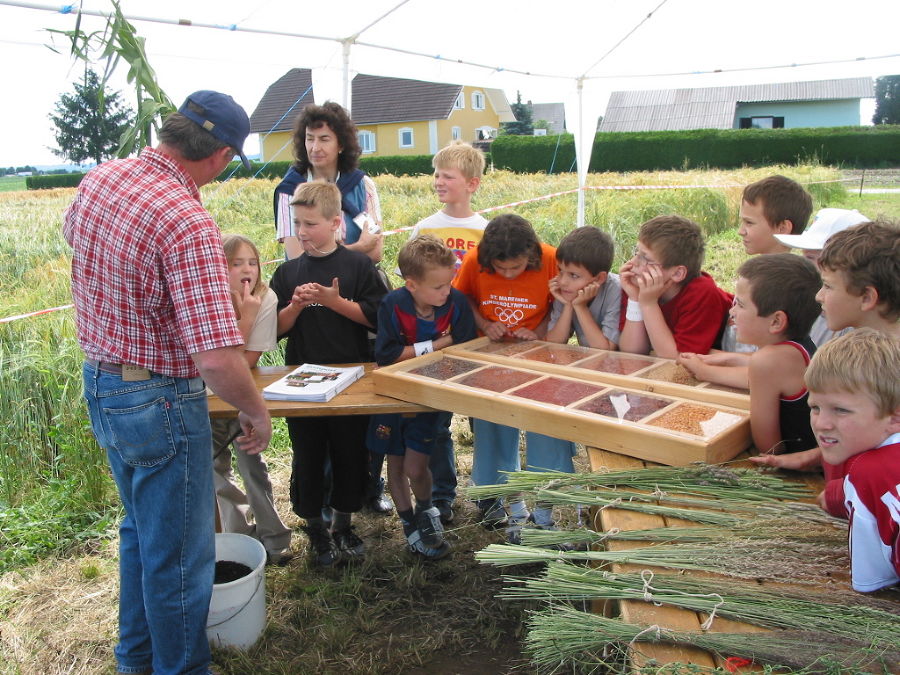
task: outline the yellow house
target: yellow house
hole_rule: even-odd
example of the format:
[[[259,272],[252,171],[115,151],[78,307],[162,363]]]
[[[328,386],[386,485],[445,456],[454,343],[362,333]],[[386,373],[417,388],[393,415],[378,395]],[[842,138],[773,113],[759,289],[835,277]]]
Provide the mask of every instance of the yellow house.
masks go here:
[[[363,156],[408,155],[431,155],[454,139],[472,142],[495,137],[501,123],[515,120],[502,90],[406,79],[359,74],[352,81],[352,117],[357,126]],[[262,134],[260,146],[263,161],[288,161],[292,159],[291,137],[294,120],[304,107],[314,101],[310,69],[293,69],[270,86],[251,117],[251,132]]]

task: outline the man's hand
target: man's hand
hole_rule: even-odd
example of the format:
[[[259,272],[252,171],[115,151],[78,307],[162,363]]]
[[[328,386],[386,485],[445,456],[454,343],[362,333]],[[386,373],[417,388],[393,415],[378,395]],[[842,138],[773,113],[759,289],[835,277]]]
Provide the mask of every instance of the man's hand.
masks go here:
[[[272,432],[271,420],[268,415],[261,419],[255,421],[248,415],[241,411],[238,416],[239,421],[244,434],[236,438],[235,441],[240,449],[248,454],[258,454],[265,450],[271,440]]]

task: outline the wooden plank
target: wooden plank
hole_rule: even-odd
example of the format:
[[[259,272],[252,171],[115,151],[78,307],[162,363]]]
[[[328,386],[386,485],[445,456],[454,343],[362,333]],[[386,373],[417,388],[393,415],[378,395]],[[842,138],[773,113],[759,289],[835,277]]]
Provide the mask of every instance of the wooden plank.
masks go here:
[[[326,416],[389,413],[405,413],[426,412],[434,409],[413,402],[409,402],[386,396],[377,392],[371,375],[375,365],[367,362],[365,376],[327,402],[266,401],[267,410],[274,417]],[[296,366],[255,367],[251,372],[259,390],[294,370]],[[237,410],[213,393],[208,398],[210,418],[225,418],[237,416]]]
[[[665,605],[658,607],[650,603],[635,601],[620,601],[620,617],[628,623],[690,631],[699,631],[701,623],[697,613]],[[714,668],[714,658],[703,650],[692,647],[677,647],[669,645],[641,644],[639,648],[630,647],[630,659],[635,670],[650,665],[651,659],[660,665],[676,661]],[[633,530],[665,527],[665,522],[662,516],[612,508],[600,510],[594,522],[601,525],[603,532],[615,528],[622,530]],[[592,459],[592,469],[595,461],[598,466],[612,471],[643,468],[647,465],[639,460],[595,448],[589,448],[588,452]],[[645,542],[610,541],[606,544],[609,550],[626,550],[645,546]],[[640,573],[646,568],[642,566],[613,564],[612,571],[617,572]],[[650,568],[653,572],[664,571],[659,568]]]
[[[604,397],[610,388],[604,385],[551,375],[518,367],[509,371],[532,377],[531,381],[503,392],[465,385],[460,382],[496,366],[486,363],[484,367],[444,380],[411,372],[446,358],[446,364],[460,363],[459,359],[449,358],[442,354],[431,354],[379,369],[373,373],[377,391],[385,395],[445,410],[593,446],[601,439],[605,449],[669,465],[686,465],[696,461],[724,461],[740,453],[750,443],[749,418],[746,412],[703,403],[695,403],[671,396],[659,396],[673,404],[684,403],[728,414],[730,425],[725,425],[708,438],[638,421],[623,420],[575,408],[578,402],[571,402],[566,405],[546,404],[515,393],[540,381],[562,380],[591,388],[593,393],[583,396]]]
[[[532,347],[511,355],[500,352],[483,351],[486,347],[498,346],[485,337],[445,348],[446,353],[466,358],[488,361],[517,368],[524,368],[653,393],[669,395],[742,409],[749,410],[749,392],[712,386],[708,383],[697,382],[689,384],[672,381],[673,373],[684,371],[674,360],[570,345],[563,345],[539,341],[525,343]],[[626,375],[595,368],[590,365],[603,361],[605,357],[646,362],[647,366]],[[524,343],[509,343],[515,350],[524,347]],[[543,360],[558,355],[560,361]]]

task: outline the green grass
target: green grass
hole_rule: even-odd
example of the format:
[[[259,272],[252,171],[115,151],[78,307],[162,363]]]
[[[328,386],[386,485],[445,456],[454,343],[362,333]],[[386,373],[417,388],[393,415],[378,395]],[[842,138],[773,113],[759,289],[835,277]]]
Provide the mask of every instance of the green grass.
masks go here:
[[[26,181],[25,177],[17,176],[0,176],[0,192],[15,191],[26,190]]]

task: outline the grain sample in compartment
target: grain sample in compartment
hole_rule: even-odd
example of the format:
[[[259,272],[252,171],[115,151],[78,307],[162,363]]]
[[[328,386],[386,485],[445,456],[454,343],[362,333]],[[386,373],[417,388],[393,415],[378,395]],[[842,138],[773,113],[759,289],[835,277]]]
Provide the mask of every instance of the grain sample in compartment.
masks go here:
[[[539,374],[527,372],[499,366],[490,366],[455,381],[457,383],[471,387],[483,389],[494,392],[503,392],[541,377]]]
[[[534,348],[538,346],[534,341],[499,341],[498,342],[490,341],[474,351],[484,353],[488,353],[506,356],[512,356]]]
[[[419,375],[443,381],[451,378],[471,371],[483,366],[484,363],[448,357],[445,357],[410,371],[413,374]]]
[[[537,361],[562,365],[568,365],[580,360],[584,359],[591,354],[591,350],[579,347],[562,345],[546,345],[516,356],[523,360]]]
[[[701,381],[695,378],[687,369],[680,365],[673,362],[666,362],[643,373],[637,376],[642,378],[661,381],[690,386],[697,386],[701,384]]]
[[[610,352],[583,362],[576,365],[575,368],[583,369],[606,373],[622,375],[628,375],[654,364],[654,360],[636,357]]]
[[[671,403],[671,400],[658,398],[651,396],[621,391],[612,391],[607,394],[597,397],[577,406],[576,409],[622,420],[636,422],[660,410]]]
[[[601,391],[603,387],[581,382],[552,377],[548,377],[511,392],[511,395],[532,400],[564,406]]]
[[[725,412],[709,406],[691,403],[681,403],[675,407],[648,421],[644,424],[705,438],[711,438],[746,419],[746,416]]]

